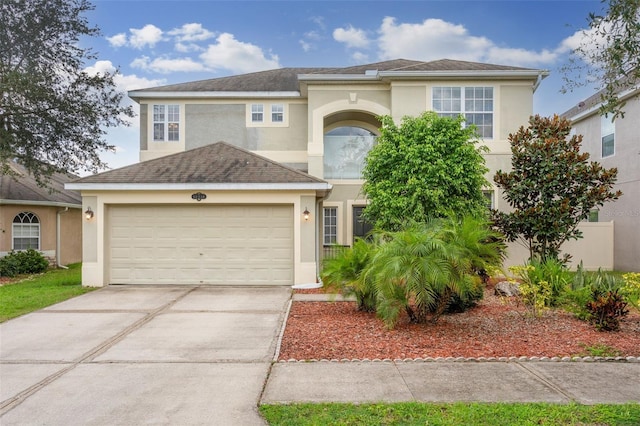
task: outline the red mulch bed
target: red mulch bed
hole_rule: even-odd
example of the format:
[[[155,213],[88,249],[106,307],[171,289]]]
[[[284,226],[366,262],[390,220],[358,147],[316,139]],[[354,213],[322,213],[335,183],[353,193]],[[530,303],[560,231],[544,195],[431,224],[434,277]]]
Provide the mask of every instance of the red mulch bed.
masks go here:
[[[617,351],[616,356],[640,356],[640,315],[634,311],[621,322],[621,332],[598,332],[590,325],[561,310],[549,310],[540,318],[532,318],[524,307],[518,305],[515,300],[495,296],[492,289],[488,288],[482,301],[475,307],[464,313],[441,316],[436,324],[412,324],[404,316],[394,330],[388,330],[375,314],[357,311],[354,302],[293,302],[287,322],[279,356],[279,360],[340,359],[393,359],[439,357],[534,357],[591,356],[585,348],[604,345]],[[305,290],[295,292],[308,293],[313,291]],[[322,293],[321,289],[312,293]]]

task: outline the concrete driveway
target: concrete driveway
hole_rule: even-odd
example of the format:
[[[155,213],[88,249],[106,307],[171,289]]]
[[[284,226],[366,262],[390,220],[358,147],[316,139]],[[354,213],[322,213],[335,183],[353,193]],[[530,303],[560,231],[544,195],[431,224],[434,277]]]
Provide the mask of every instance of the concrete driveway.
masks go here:
[[[256,409],[274,353],[291,291],[289,287],[152,287],[112,286],[99,290],[10,321],[0,325],[0,421],[2,425],[29,424],[70,425],[197,424],[252,425],[265,424]]]

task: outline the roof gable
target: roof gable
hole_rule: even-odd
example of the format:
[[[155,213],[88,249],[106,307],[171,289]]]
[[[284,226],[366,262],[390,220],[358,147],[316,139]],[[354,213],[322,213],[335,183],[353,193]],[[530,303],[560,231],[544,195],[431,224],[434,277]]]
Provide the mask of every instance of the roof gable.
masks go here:
[[[79,179],[73,184],[254,184],[327,183],[322,180],[295,169],[286,166],[251,152],[224,142],[218,142],[210,145],[143,162]]]

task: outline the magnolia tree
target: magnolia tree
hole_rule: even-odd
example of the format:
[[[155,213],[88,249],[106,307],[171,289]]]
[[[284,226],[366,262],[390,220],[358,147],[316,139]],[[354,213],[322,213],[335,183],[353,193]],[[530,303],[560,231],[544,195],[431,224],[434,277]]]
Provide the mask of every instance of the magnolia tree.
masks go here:
[[[613,190],[617,175],[617,168],[605,169],[598,163],[588,161],[589,154],[580,152],[582,135],[570,135],[571,127],[569,120],[557,117],[546,118],[536,115],[529,120],[529,126],[509,135],[512,155],[512,170],[508,172],[498,171],[494,178],[496,185],[503,190],[505,198],[514,210],[508,213],[493,210],[492,216],[495,224],[505,235],[509,241],[519,240],[529,249],[530,257],[542,260],[559,257],[560,247],[565,241],[583,237],[577,225],[589,216],[591,210],[609,201],[618,199],[623,193]]]
[[[87,0],[0,0],[0,174],[10,173],[9,162],[15,159],[25,166],[41,184],[46,185],[48,176],[57,171],[77,172],[81,170],[96,171],[104,165],[98,156],[100,152],[111,148],[104,139],[105,128],[128,124],[125,118],[133,116],[131,108],[120,105],[124,94],[117,90],[113,79],[115,73],[89,74],[84,70],[95,56],[90,49],[83,47],[87,38],[99,35],[98,29],[90,26],[84,14],[94,8]]]
[[[477,215],[485,214],[487,207],[481,189],[487,184],[484,175],[487,171],[482,153],[486,151],[486,147],[479,146],[473,126],[464,127],[462,116],[456,119],[440,117],[434,112],[426,112],[417,117],[404,117],[400,126],[396,125],[390,116],[381,117],[382,124],[376,146],[369,152],[363,172],[364,181],[363,190],[370,202],[364,212],[367,219],[379,229],[391,231],[399,230],[407,221],[424,222],[430,217],[443,217],[451,213]]]

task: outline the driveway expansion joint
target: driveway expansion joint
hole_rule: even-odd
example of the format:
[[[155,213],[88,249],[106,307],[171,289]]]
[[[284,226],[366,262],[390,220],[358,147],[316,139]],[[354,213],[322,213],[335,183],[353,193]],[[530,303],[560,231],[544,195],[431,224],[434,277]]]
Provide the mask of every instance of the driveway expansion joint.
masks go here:
[[[176,303],[198,288],[194,287],[154,310],[148,311],[142,311],[146,315],[121,331],[74,360],[70,362],[65,362],[61,363],[69,366],[50,375],[9,399],[3,402],[0,406],[0,415],[3,415],[10,411],[38,391],[74,369],[80,364],[91,363],[94,358],[103,353],[121,340],[129,334],[150,321],[159,314],[167,310]],[[99,310],[74,310],[68,312],[79,313],[99,313],[103,311]],[[125,310],[122,312],[129,312],[138,313],[141,311],[136,310]],[[46,309],[38,312],[55,313],[55,310],[46,311]]]
[[[567,398],[569,401],[574,402],[581,403],[580,398],[568,391],[564,389],[555,383],[549,380],[541,374],[530,368],[524,363],[515,363],[515,365],[533,377],[545,386]]]

